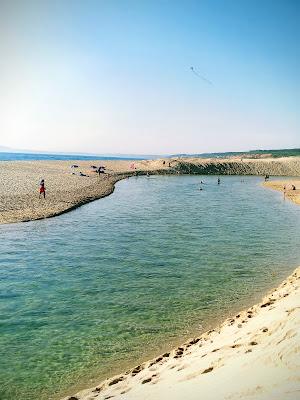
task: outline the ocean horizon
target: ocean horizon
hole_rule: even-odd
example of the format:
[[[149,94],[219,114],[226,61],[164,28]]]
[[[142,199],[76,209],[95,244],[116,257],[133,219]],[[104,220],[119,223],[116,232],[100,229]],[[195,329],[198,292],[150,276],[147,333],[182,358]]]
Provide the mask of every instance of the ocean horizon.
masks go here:
[[[104,156],[72,154],[41,153],[11,152],[0,152],[0,161],[22,161],[45,160],[136,160],[147,159],[151,156]]]

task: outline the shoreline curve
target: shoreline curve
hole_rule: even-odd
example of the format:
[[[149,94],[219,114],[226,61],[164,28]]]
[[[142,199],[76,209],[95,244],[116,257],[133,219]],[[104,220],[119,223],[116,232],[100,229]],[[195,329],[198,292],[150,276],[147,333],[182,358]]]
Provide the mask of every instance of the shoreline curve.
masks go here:
[[[138,365],[123,373],[104,380],[94,387],[80,391],[74,395],[65,397],[60,400],[102,400],[112,398],[116,400],[137,400],[144,399],[163,400],[168,398],[177,399],[196,400],[201,392],[202,398],[214,400],[249,398],[254,400],[261,399],[281,398],[296,400],[300,387],[300,370],[297,361],[299,346],[297,335],[300,325],[300,266],[276,288],[268,292],[259,303],[239,312],[216,327],[155,358]],[[222,384],[219,396],[216,392],[216,385]]]

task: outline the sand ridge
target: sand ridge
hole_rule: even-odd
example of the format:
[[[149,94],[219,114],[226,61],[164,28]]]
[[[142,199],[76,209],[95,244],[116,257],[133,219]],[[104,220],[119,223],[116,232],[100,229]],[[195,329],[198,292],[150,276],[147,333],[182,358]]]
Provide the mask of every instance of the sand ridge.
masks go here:
[[[65,398],[62,400],[90,400],[94,399],[139,400],[154,400],[175,399],[195,400],[201,398],[208,400],[231,400],[244,399],[267,400],[294,400],[299,399],[300,389],[300,342],[299,338],[300,318],[300,266],[280,286],[268,294],[260,303],[229,318],[220,326],[190,340],[172,351],[139,365],[125,373],[106,380],[95,387]]]

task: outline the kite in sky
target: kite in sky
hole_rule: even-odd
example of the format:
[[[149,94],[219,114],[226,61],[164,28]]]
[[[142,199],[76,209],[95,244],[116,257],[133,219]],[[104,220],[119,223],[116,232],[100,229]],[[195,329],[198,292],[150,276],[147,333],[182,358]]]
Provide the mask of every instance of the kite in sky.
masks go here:
[[[195,75],[199,78],[211,85],[213,85],[213,83],[209,80],[197,72],[197,70],[192,66],[191,65],[190,69],[194,75]]]

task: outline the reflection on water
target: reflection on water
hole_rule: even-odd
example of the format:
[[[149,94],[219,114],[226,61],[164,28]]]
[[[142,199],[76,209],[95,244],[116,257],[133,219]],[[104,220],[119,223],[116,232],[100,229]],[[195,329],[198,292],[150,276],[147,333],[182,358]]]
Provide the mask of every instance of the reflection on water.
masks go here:
[[[56,218],[22,224],[0,226],[0,296],[1,300],[0,327],[0,397],[9,400],[19,398],[25,400],[57,398],[65,390],[89,383],[89,379],[107,375],[176,341],[178,337],[193,334],[200,325],[204,327],[214,318],[222,318],[232,310],[238,308],[276,284],[295,267],[300,264],[300,207],[284,201],[279,193],[270,191],[260,186],[261,178],[242,177],[221,177],[221,185],[216,185],[216,177],[180,176],[176,177],[143,177],[119,182],[113,195]],[[199,190],[201,179],[205,181],[203,190]]]

